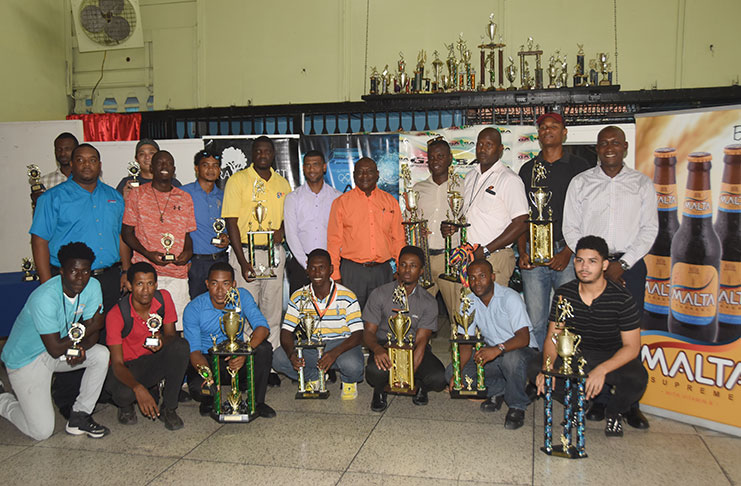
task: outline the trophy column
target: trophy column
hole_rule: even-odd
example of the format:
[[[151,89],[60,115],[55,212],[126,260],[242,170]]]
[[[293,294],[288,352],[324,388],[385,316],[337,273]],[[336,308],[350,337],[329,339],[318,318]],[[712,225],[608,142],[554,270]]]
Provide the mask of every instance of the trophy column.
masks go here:
[[[463,286],[461,290],[461,311],[455,315],[455,324],[451,325],[451,343],[453,378],[453,386],[449,393],[452,399],[465,398],[481,398],[486,399],[488,395],[488,390],[485,384],[485,373],[483,365],[476,363],[476,377],[463,376],[463,369],[460,357],[460,345],[472,346],[471,361],[476,351],[483,347],[485,343],[477,327],[474,337],[469,335],[470,325],[474,322],[475,312],[471,310],[470,290]],[[457,329],[460,325],[464,331],[462,338],[458,336]]]
[[[405,219],[402,223],[404,228],[406,243],[417,247],[423,250],[425,258],[425,264],[423,272],[419,282],[423,288],[430,288],[433,284],[431,270],[429,248],[427,235],[427,220],[422,219],[421,211],[418,206],[419,198],[419,193],[412,189],[410,168],[408,164],[403,164],[400,169],[400,179],[403,183],[405,191],[401,194],[405,204],[404,215]]]
[[[401,305],[401,309],[394,309],[396,314],[388,318],[389,326],[392,332],[388,334],[388,342],[387,347],[390,360],[392,365],[389,371],[389,384],[384,388],[387,392],[396,394],[413,395],[418,391],[414,381],[414,370],[413,355],[414,337],[412,333],[408,335],[411,325],[411,319],[409,315],[407,295],[404,286],[400,285],[393,292],[393,302]]]
[[[316,349],[317,355],[318,387],[307,386],[305,375],[305,371],[303,366],[298,370],[299,380],[298,390],[295,397],[297,399],[325,399],[329,397],[329,392],[326,388],[324,377],[324,371],[319,368],[318,363],[322,356],[326,345],[323,341],[318,326],[320,320],[313,308],[310,284],[302,289],[299,305],[299,325],[304,337],[303,339],[298,335],[295,348],[299,359],[303,358],[305,349]]]
[[[529,256],[530,260],[533,265],[548,265],[551,260],[554,256],[553,233],[552,208],[548,207],[546,212],[545,210],[553,194],[549,191],[545,191],[543,187],[537,187],[529,192],[529,199],[536,208],[538,214],[534,219],[532,210],[529,210]],[[540,163],[535,163],[534,173]]]
[[[458,190],[460,186],[460,178],[455,175],[455,167],[450,165],[448,175],[448,201],[449,209],[447,220],[443,223],[455,226],[460,232],[460,245],[467,244],[467,227],[469,226],[463,213],[463,197]],[[440,275],[440,278],[454,282],[459,282],[460,268],[450,264],[451,253],[453,249],[452,239],[453,235],[445,236],[444,265],[444,273]]]

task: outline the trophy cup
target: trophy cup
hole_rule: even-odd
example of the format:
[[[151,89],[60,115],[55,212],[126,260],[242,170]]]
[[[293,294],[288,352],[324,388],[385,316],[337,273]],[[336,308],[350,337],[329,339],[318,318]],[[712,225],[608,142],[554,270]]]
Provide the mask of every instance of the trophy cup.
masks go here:
[[[599,70],[602,75],[602,78],[599,82],[599,86],[608,86],[612,85],[612,78],[611,65],[607,62],[609,55],[606,53],[598,53],[598,62]]]
[[[24,273],[22,277],[22,281],[26,282],[30,282],[38,279],[38,275],[34,274],[35,266],[30,258],[22,258],[22,264],[21,268]]]
[[[570,332],[566,326],[566,318],[573,318],[573,308],[570,302],[560,295],[557,304],[557,317],[556,328],[561,333],[554,333],[550,339],[556,344],[557,352],[563,363],[558,371],[551,370],[550,358],[546,360],[546,368],[543,372],[545,378],[544,431],[544,445],[541,449],[545,454],[574,459],[587,457],[585,449],[585,384],[587,376],[584,370],[586,363],[583,357],[579,357],[577,373],[572,370],[572,359],[576,356],[581,337]],[[564,378],[564,413],[563,432],[560,437],[560,445],[553,445],[552,441],[553,433],[553,392],[552,385],[555,378]],[[573,444],[572,428],[576,429],[576,445]]]
[[[432,61],[433,71],[433,76],[434,76],[431,89],[432,92],[444,91],[444,85],[441,85],[441,71],[443,63],[439,58],[439,54],[437,50],[433,51],[434,60]]]
[[[220,235],[223,234],[226,228],[226,221],[222,218],[216,218],[213,223],[212,227],[216,234],[216,236],[211,239],[211,245],[217,245],[221,244],[221,240]]]
[[[244,342],[243,335],[245,322],[241,315],[241,300],[237,289],[231,288],[227,293],[223,316],[219,318],[221,331],[226,335],[227,339],[217,344],[216,337],[212,335],[213,347],[208,351],[211,357],[214,383],[214,405],[212,413],[212,418],[221,423],[233,422],[246,423],[256,418],[256,409],[254,383],[254,353],[248,342]],[[246,373],[247,383],[246,398],[239,389],[239,381],[238,370],[227,369],[231,378],[230,382],[231,390],[222,403],[220,364],[220,357],[235,357],[246,356],[244,367]]]
[[[397,76],[395,79],[395,86],[394,91],[397,93],[409,93],[409,82],[407,73],[405,72],[406,62],[404,58],[403,52],[399,52],[400,59],[397,64],[398,71]]]
[[[546,171],[545,167],[541,162],[536,160],[532,172],[532,180],[533,186],[528,195],[531,203],[537,209],[537,217],[533,217],[532,209],[529,210],[529,255],[531,263],[538,266],[547,265],[554,256],[553,233],[552,208],[548,207],[546,212],[545,210],[551,199],[552,195],[552,191],[547,191],[542,187],[534,185],[546,178]]]
[[[318,327],[319,321],[317,313],[313,310],[312,299],[310,284],[302,289],[299,308],[300,312],[299,317],[301,333],[303,334],[303,339],[297,334],[297,342],[295,348],[299,359],[303,359],[303,351],[306,349],[317,349],[317,363],[322,358],[325,346]],[[329,397],[329,392],[326,388],[324,373],[317,365],[318,375],[318,385],[314,386],[310,383],[306,383],[304,367],[301,367],[298,372],[299,378],[299,387],[295,397],[297,399],[325,399]]]
[[[556,88],[556,79],[558,76],[558,70],[556,64],[557,58],[551,55],[549,59],[548,72],[549,82],[547,88]]]
[[[27,172],[29,183],[31,186],[31,192],[33,193],[43,191],[46,189],[40,182],[41,174],[39,167],[35,164],[31,164],[27,166]]]
[[[393,291],[393,302],[399,304],[400,308],[393,310],[397,313],[388,319],[389,326],[392,332],[387,334],[388,342],[387,347],[390,360],[392,364],[389,373],[389,383],[385,388],[386,392],[405,395],[414,395],[417,390],[414,381],[414,369],[413,356],[414,334],[407,335],[411,326],[411,319],[409,315],[408,303],[406,291],[404,285],[400,285]]]
[[[170,253],[170,249],[174,246],[174,236],[169,233],[163,233],[161,239],[161,244],[165,250],[165,254],[162,261],[169,262],[175,261],[176,258],[175,255]]]
[[[450,165],[448,175],[448,202],[450,210],[447,213],[447,219],[443,222],[454,226],[460,229],[460,245],[464,245],[467,241],[467,227],[469,226],[463,213],[463,197],[458,189],[460,185],[460,179],[455,174],[455,167]],[[445,261],[444,273],[439,277],[452,282],[459,282],[460,267],[450,265],[450,259],[453,248],[452,243],[453,235],[445,237],[444,261]]]
[[[489,21],[486,28],[486,34],[488,38],[488,42],[483,43],[477,47],[480,49],[480,68],[481,72],[480,89],[496,90],[496,76],[495,67],[496,63],[495,56],[495,51],[498,51],[499,86],[502,90],[504,79],[503,54],[503,49],[506,45],[502,41],[501,34],[497,43],[495,40],[497,29],[497,25],[494,21],[494,13],[489,15]],[[485,74],[487,71],[488,64],[489,84],[488,88],[486,88]],[[485,51],[489,51],[488,55]]]
[[[270,279],[277,278],[274,269],[278,266],[275,261],[274,230],[270,229],[272,222],[268,221],[268,229],[263,229],[262,225],[267,217],[268,209],[261,204],[265,201],[259,198],[265,191],[265,186],[264,181],[259,178],[255,180],[253,187],[253,200],[256,204],[253,210],[253,216],[255,221],[257,221],[257,230],[253,231],[253,223],[251,219],[248,226],[248,241],[247,246],[249,255],[249,259],[253,267],[254,273],[252,276],[257,279]],[[255,240],[257,235],[264,235],[267,239],[267,249],[268,255],[266,264],[256,262],[255,251],[257,247]]]
[[[460,358],[460,345],[472,346],[471,361],[476,352],[484,346],[484,341],[477,326],[473,337],[469,334],[469,330],[474,321],[475,311],[471,309],[470,290],[464,286],[461,290],[461,305],[460,312],[456,314],[454,318],[457,325],[451,325],[451,336],[450,340],[451,346],[453,377],[453,386],[450,392],[451,398],[487,398],[488,391],[485,382],[484,366],[477,362],[476,367],[475,387],[472,387],[474,379],[468,376],[462,377],[463,369]],[[463,336],[459,337],[457,330],[458,326],[463,329]],[[461,383],[465,377],[466,387]]]
[[[137,179],[141,172],[140,164],[136,161],[130,161],[127,167],[127,170],[132,179],[128,184],[132,187],[139,187],[140,183]]]
[[[448,44],[444,44],[448,51],[448,56],[446,60],[446,65],[448,72],[447,82],[444,83],[444,90],[454,90],[456,86],[457,80],[457,62],[455,54],[455,43]]]
[[[157,347],[161,345],[161,341],[157,336],[156,338],[156,333],[161,329],[163,322],[162,317],[158,314],[154,313],[150,313],[146,323],[147,328],[151,335],[145,339],[145,346]]]
[[[67,349],[65,355],[60,358],[64,360],[68,357],[77,357],[81,356],[82,348],[78,345],[83,339],[85,337],[86,329],[84,325],[78,322],[73,322],[68,332],[68,336],[73,343],[71,347]]]
[[[424,269],[419,282],[424,288],[428,288],[433,285],[430,265],[430,258],[427,234],[427,219],[422,219],[423,215],[418,207],[419,192],[412,190],[411,177],[411,172],[408,164],[402,164],[400,171],[400,179],[403,183],[404,191],[402,195],[405,204],[405,209],[404,213],[405,219],[402,223],[404,228],[406,243],[422,249],[425,256]]]
[[[520,58],[520,72],[522,89],[542,89],[543,85],[543,70],[541,66],[541,57],[543,52],[537,44],[533,47],[534,40],[529,36],[526,49],[524,45],[521,45],[518,54]],[[535,57],[535,62],[536,64],[534,81],[532,78],[529,71],[527,59],[530,57]]]
[[[390,93],[391,80],[391,76],[387,65],[385,65],[384,69],[381,73],[381,94],[386,95]]]
[[[507,90],[515,90],[517,89],[513,84],[516,78],[517,72],[517,68],[514,63],[513,59],[510,55],[508,58],[509,64],[506,69],[506,77],[510,84],[507,88]]]

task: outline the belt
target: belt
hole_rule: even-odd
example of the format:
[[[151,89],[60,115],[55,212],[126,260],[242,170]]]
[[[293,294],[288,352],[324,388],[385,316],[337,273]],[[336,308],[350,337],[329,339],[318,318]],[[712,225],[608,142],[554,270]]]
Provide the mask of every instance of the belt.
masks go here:
[[[345,260],[356,264],[365,267],[374,267],[380,265],[382,265],[388,263],[388,260],[380,262],[370,261],[372,262],[356,262],[352,260],[343,259]]]
[[[101,275],[107,271],[116,268],[120,268],[121,266],[121,262],[117,262],[112,265],[108,267],[94,270],[90,271],[93,276],[97,276]]]
[[[428,249],[429,255],[434,256],[439,255],[444,253],[446,251],[443,249]]]
[[[269,245],[253,245],[252,247],[253,249],[262,250],[267,250],[269,249]],[[249,248],[249,245],[246,243],[242,243],[242,248]]]
[[[198,260],[218,260],[226,257],[227,252],[225,250],[211,254],[193,254],[191,259]]]
[[[611,261],[617,261],[619,260],[624,256],[624,252],[619,252],[617,253],[616,253],[608,255],[608,260]]]

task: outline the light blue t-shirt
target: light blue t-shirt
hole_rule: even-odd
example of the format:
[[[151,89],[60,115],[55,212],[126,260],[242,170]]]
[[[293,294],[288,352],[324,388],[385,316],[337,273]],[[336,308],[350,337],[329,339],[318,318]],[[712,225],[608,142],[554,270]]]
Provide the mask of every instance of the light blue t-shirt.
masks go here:
[[[16,320],[1,355],[2,360],[8,368],[17,369],[29,364],[41,353],[46,352],[46,348],[40,336],[57,332],[63,337],[67,335],[70,325],[74,322],[84,321],[92,318],[102,303],[102,294],[100,284],[96,279],[92,278],[80,294],[71,301],[63,294],[61,276],[57,275],[40,286],[32,292]]]
[[[530,338],[529,347],[538,347],[534,336],[531,322],[526,311],[526,306],[520,295],[512,289],[494,283],[494,293],[487,307],[476,295],[471,295],[472,307],[475,312],[474,321],[469,328],[469,334],[473,335],[477,325],[488,346],[495,346],[514,337],[516,331],[524,327],[528,327]],[[458,326],[459,333],[463,333],[463,326]]]

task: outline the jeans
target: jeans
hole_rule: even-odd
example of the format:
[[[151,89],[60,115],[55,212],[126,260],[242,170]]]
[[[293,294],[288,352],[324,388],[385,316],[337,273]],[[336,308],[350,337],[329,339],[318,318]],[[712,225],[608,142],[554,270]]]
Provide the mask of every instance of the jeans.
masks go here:
[[[495,397],[504,394],[504,401],[510,408],[522,410],[526,410],[530,402],[525,389],[527,383],[528,365],[537,353],[533,348],[525,347],[506,352],[484,365],[485,383],[488,389],[488,397]],[[470,358],[461,371],[462,376],[476,377],[476,365]],[[446,379],[448,384],[453,375],[452,363],[446,368]]]
[[[209,256],[205,255],[194,255],[191,259],[191,265],[188,272],[188,284],[190,300],[194,299],[207,291],[206,281],[210,267],[217,262],[228,262],[228,253],[224,250]]]
[[[339,369],[342,383],[357,383],[363,381],[363,364],[364,358],[360,344],[340,354],[332,365],[330,369]],[[273,355],[273,369],[277,372],[282,373],[294,380],[298,380],[298,373],[294,368],[282,347],[276,349]],[[306,381],[313,381],[318,379],[318,370],[317,368],[318,354],[316,349],[303,349],[303,356],[305,361],[304,374]],[[325,352],[333,349],[341,344],[345,340],[342,338],[324,341],[326,345]]]

